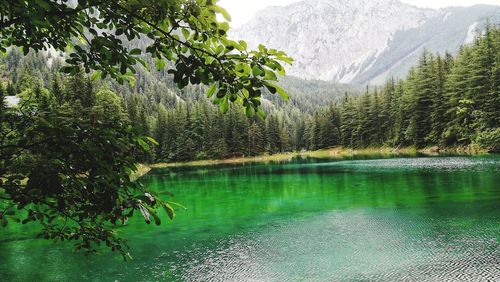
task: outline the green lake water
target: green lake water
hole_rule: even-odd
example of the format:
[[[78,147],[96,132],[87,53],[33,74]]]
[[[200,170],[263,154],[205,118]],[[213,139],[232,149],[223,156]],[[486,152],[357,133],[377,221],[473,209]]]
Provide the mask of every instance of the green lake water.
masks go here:
[[[35,239],[36,225],[12,226],[0,230],[0,281],[402,281],[500,281],[500,155],[476,157],[433,157],[335,161],[306,159],[283,163],[163,169],[153,171],[141,180],[144,184],[158,191],[173,191],[176,202],[184,204],[189,209],[177,212],[177,218],[158,226],[147,225],[138,217],[120,230],[130,241],[134,261],[124,262],[120,256],[103,251],[100,255],[87,257],[79,253],[71,253],[71,245]]]

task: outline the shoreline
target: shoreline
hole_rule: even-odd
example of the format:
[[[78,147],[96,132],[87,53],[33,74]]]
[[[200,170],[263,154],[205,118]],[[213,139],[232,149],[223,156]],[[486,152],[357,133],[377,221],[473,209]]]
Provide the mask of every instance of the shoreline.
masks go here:
[[[266,163],[276,161],[289,161],[297,157],[308,157],[319,158],[342,159],[347,157],[362,156],[400,156],[421,154],[428,156],[435,156],[452,154],[453,155],[475,155],[488,154],[487,150],[469,147],[441,148],[435,146],[421,149],[417,149],[413,147],[396,148],[388,147],[373,148],[353,149],[349,149],[338,147],[313,151],[290,152],[268,155],[264,155],[248,157],[238,157],[216,160],[200,160],[181,162],[146,164],[138,164],[138,170],[130,176],[135,180],[146,174],[153,169],[176,167],[209,166],[224,164],[236,164],[262,162]]]

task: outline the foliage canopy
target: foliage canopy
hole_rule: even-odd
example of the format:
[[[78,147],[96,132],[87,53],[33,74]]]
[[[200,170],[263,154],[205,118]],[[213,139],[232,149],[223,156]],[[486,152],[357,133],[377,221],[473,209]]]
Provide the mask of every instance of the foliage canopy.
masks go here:
[[[74,74],[78,72],[81,64],[87,73],[96,70],[95,76],[105,77],[110,76],[121,82],[134,80],[135,66],[139,63],[149,68],[148,63],[140,56],[145,53],[154,58],[156,67],[161,70],[167,68],[179,87],[185,87],[190,83],[210,86],[207,96],[215,95],[215,102],[220,104],[224,112],[228,109],[229,102],[239,101],[246,107],[249,114],[256,112],[265,115],[260,109],[261,88],[265,87],[273,93],[277,93],[286,99],[287,93],[274,83],[277,79],[277,75],[284,75],[285,71],[281,63],[292,63],[292,59],[283,52],[260,45],[257,51],[248,51],[246,42],[230,40],[227,36],[229,25],[226,21],[219,22],[216,15],[220,15],[226,20],[230,20],[229,14],[213,0],[124,0],[118,1],[84,0],[67,1],[35,0],[31,1],[1,1],[0,6],[0,51],[10,46],[21,46],[26,54],[31,50],[37,51],[52,47],[58,50],[67,50],[70,54],[66,61],[69,65],[63,67],[64,72]],[[140,48],[127,48],[125,41],[140,40],[145,45]]]
[[[94,89],[94,85],[82,72],[90,74],[93,79],[111,77],[120,83],[129,82],[133,85],[139,64],[148,70],[153,61],[157,70],[169,73],[178,87],[201,84],[208,86],[207,95],[226,112],[232,102],[241,103],[247,115],[265,117],[260,100],[263,88],[287,98],[285,91],[274,83],[278,76],[285,73],[282,63],[292,63],[291,59],[282,52],[259,45],[258,50],[250,51],[244,41],[232,41],[227,36],[230,17],[226,11],[213,0],[124,0],[118,1],[82,0],[54,1],[50,0],[16,1],[0,1],[0,52],[6,52],[20,46],[25,55],[42,50],[66,52],[66,63],[60,69],[70,77],[56,75],[51,89],[27,75],[13,87],[10,81],[7,86],[8,94],[22,96],[20,106],[7,108],[3,103],[4,84],[0,84],[0,222],[5,227],[10,221],[26,223],[36,220],[43,226],[43,237],[61,240],[75,240],[77,249],[94,252],[97,245],[104,243],[113,250],[121,252],[124,258],[129,257],[126,242],[114,232],[116,224],[125,223],[137,210],[147,222],[161,223],[156,209],[163,208],[170,219],[174,216],[174,203],[166,201],[130,179],[130,173],[136,169],[137,156],[145,155],[156,142],[130,121],[118,96],[107,88]],[[222,16],[225,20],[219,21],[217,16]]]

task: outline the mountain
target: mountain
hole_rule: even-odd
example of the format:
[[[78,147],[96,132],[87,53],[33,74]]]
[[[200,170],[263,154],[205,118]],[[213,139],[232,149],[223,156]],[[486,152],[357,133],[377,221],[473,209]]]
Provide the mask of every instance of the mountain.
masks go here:
[[[308,0],[281,7],[270,7],[258,12],[252,20],[231,34],[234,38],[247,40],[251,48],[260,43],[273,48],[284,50],[295,59],[294,65],[288,69],[288,74],[306,79],[315,79],[348,83],[367,84],[379,84],[389,77],[404,77],[411,66],[415,64],[419,56],[424,49],[434,52],[447,52],[456,53],[462,44],[472,42],[477,28],[481,28],[488,19],[492,22],[500,22],[500,6],[477,5],[470,7],[453,7],[436,10],[419,8],[393,0]]]

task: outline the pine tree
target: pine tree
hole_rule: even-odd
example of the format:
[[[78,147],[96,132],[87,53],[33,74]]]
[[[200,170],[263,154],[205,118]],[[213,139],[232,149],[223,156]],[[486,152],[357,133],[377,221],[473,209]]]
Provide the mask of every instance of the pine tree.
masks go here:
[[[296,123],[294,132],[294,136],[292,142],[294,144],[294,148],[292,148],[296,151],[299,151],[307,147],[307,144],[305,136],[306,136],[306,129],[305,122],[299,119]]]
[[[386,83],[382,91],[380,102],[380,111],[378,112],[378,116],[380,132],[380,138],[382,143],[389,143],[393,140],[394,136],[394,131],[395,113],[393,110],[396,104],[394,97],[395,87],[395,82],[394,78],[390,78]]]
[[[265,148],[263,134],[261,128],[256,121],[252,121],[251,125],[249,126],[248,133],[247,154],[247,155],[252,156],[259,155],[265,152]]]
[[[165,107],[160,104],[158,108],[158,119],[157,117],[154,133],[154,139],[160,144],[156,148],[156,159],[159,161],[168,161],[167,131],[168,125],[169,127],[168,120],[168,113]]]
[[[392,108],[389,110],[393,120],[392,129],[392,136],[389,142],[393,146],[398,147],[405,144],[405,133],[407,126],[407,122],[408,118],[405,112],[404,101],[405,89],[405,85],[404,81],[400,80],[395,86],[393,102],[392,106],[387,106]]]
[[[268,149],[267,149],[269,153],[277,153],[282,151],[282,144],[280,131],[279,127],[279,123],[278,119],[274,116],[268,116],[266,119],[266,128],[268,139]]]
[[[358,124],[357,120],[356,109],[353,99],[346,94],[343,101],[341,105],[340,120],[340,125],[341,145],[345,147],[354,147],[356,143],[355,140],[356,136],[355,131],[357,130]]]
[[[329,111],[327,113],[327,125],[324,131],[328,133],[326,139],[329,140],[325,142],[327,146],[333,146],[340,145],[341,138],[340,127],[340,112],[337,105],[333,104],[329,107]]]
[[[64,92],[61,84],[61,80],[60,76],[56,75],[53,76],[52,87],[52,93],[53,93],[55,98],[59,104],[63,103],[64,99],[65,101]]]
[[[88,107],[94,104],[93,87],[90,78],[86,77],[81,71],[77,75],[70,77],[65,80],[66,85],[65,85],[64,89],[66,93],[64,95],[66,99],[74,102],[74,103],[78,102],[84,107]]]
[[[438,54],[435,61],[435,73],[433,87],[434,85],[434,91],[432,99],[431,126],[431,130],[428,139],[431,144],[439,144],[441,140],[444,129],[446,125],[444,121],[444,117],[446,109],[446,102],[444,98],[445,93],[445,82],[447,73],[447,69],[444,62]]]
[[[228,153],[233,156],[243,156],[247,153],[246,146],[248,142],[248,129],[249,127],[248,120],[243,111],[241,107],[233,107],[229,112],[226,117],[227,121],[226,126],[226,141],[229,151]]]
[[[367,129],[369,129],[368,141],[366,142],[365,146],[380,146],[382,143],[382,134],[381,127],[382,121],[379,116],[382,111],[381,110],[378,91],[375,88],[374,93],[370,95],[370,106],[367,113],[368,120]]]
[[[490,88],[486,103],[486,110],[488,114],[488,126],[492,128],[496,128],[500,127],[500,61],[500,25],[494,29],[490,29],[490,34],[492,45],[492,49],[491,53],[494,59],[492,63],[490,78],[489,77]]]
[[[194,144],[196,159],[205,159],[207,155],[205,150],[204,141],[203,143],[204,137],[205,126],[203,112],[199,107],[195,107],[193,112],[188,121],[188,126],[189,138]]]
[[[217,111],[215,115],[212,118],[210,123],[212,129],[209,135],[209,139],[211,143],[209,154],[212,158],[220,158],[224,157],[228,155],[228,147],[225,136],[225,126],[226,128],[225,121],[223,115],[220,111]]]
[[[414,114],[412,122],[413,127],[411,128],[412,132],[413,142],[416,147],[419,148],[423,147],[428,144],[428,139],[431,129],[431,110],[433,106],[432,101],[434,90],[433,78],[436,72],[435,72],[432,55],[425,51],[421,56],[417,70],[417,74],[414,91],[415,101],[413,110]]]
[[[488,114],[488,96],[490,92],[490,86],[491,68],[493,65],[494,57],[492,45],[490,24],[486,24],[486,35],[477,34],[474,46],[471,51],[470,70],[470,77],[468,77],[468,84],[471,94],[470,98],[473,104],[472,123],[474,128],[483,127],[487,127],[492,124],[495,117]]]
[[[320,117],[318,112],[316,113],[315,113],[313,118],[311,122],[311,130],[308,142],[310,146],[308,146],[310,150],[315,150],[319,149],[323,147],[321,135],[322,134],[321,129]]]
[[[445,114],[445,120],[447,123],[443,136],[445,145],[451,145],[460,144],[464,145],[470,143],[471,130],[472,126],[472,116],[473,106],[472,93],[469,84],[470,73],[471,51],[469,47],[464,47],[461,50],[457,58],[445,84],[446,90],[445,100],[447,101],[447,110]]]
[[[354,143],[356,147],[366,147],[370,145],[370,138],[372,135],[373,128],[371,126],[370,122],[371,122],[370,118],[369,113],[371,106],[371,99],[369,94],[368,87],[366,93],[358,101],[357,110],[358,116],[357,114],[358,124],[356,131],[356,139],[355,143]]]

